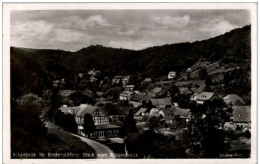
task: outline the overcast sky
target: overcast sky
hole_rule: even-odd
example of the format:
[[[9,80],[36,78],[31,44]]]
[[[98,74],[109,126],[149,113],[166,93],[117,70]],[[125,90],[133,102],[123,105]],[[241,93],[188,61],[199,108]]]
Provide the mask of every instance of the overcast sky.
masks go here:
[[[116,48],[124,48],[138,50],[153,46],[183,42],[192,42],[198,40],[202,40],[223,34],[235,28],[250,24],[250,12],[246,10],[79,10],[65,10],[56,11],[11,11],[11,46],[42,49],[59,49],[72,51],[76,51],[84,47],[97,44]]]

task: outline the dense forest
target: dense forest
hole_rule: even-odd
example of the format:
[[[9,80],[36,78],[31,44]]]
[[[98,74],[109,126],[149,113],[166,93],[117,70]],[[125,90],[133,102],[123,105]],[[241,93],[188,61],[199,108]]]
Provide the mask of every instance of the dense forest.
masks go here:
[[[189,67],[202,58],[208,61],[216,61],[221,59],[226,62],[241,63],[241,61],[250,63],[251,57],[251,40],[250,36],[251,32],[251,26],[249,25],[242,28],[236,29],[233,30],[217,37],[206,40],[193,42],[194,43],[185,43],[169,44],[161,46],[157,46],[138,51],[123,49],[110,48],[99,45],[87,47],[75,52],[72,52],[60,50],[42,50],[11,47],[11,93],[12,97],[17,98],[26,93],[32,92],[41,96],[43,89],[51,87],[53,80],[64,78],[68,81],[73,80],[78,73],[86,73],[92,68],[100,70],[103,76],[126,75],[139,73],[148,77],[157,78],[165,75],[170,71],[176,71],[177,73]]]

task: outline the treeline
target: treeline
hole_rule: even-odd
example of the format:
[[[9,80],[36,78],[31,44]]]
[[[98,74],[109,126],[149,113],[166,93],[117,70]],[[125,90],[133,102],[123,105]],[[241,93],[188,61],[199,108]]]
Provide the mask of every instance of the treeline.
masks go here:
[[[177,71],[177,73],[189,67],[202,58],[203,58],[209,61],[216,61],[220,59],[227,63],[231,62],[236,63],[241,63],[241,61],[250,63],[251,57],[251,40],[250,36],[251,30],[251,26],[249,25],[242,28],[233,30],[220,36],[210,39],[202,41],[198,41],[191,43],[180,43],[153,47],[138,51],[123,49],[110,48],[101,46],[100,45],[84,48],[76,52],[70,52],[59,50],[35,50],[11,47],[11,79],[12,97],[18,97],[25,92],[41,93],[44,87],[50,88],[53,80],[65,78],[69,84],[74,81],[75,76],[80,72],[86,74],[89,70],[94,68],[101,71],[101,77],[119,75],[126,75],[139,73],[147,77],[157,78],[166,75],[170,71]]]

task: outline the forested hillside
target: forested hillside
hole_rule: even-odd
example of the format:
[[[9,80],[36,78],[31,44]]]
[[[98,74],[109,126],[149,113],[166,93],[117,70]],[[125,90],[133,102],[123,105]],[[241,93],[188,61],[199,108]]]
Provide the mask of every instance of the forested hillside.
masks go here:
[[[216,61],[220,59],[226,62],[241,63],[241,61],[250,63],[251,57],[251,40],[250,36],[251,32],[251,26],[246,26],[242,28],[233,30],[220,36],[202,41],[198,41],[191,43],[179,43],[153,47],[138,51],[105,47],[100,45],[87,47],[75,52],[71,52],[59,50],[42,50],[19,48],[11,47],[11,89],[12,97],[18,98],[21,94],[32,92],[41,95],[44,88],[48,88],[52,85],[52,81],[58,78],[64,78],[68,80],[74,80],[74,76],[80,72],[85,73],[94,68],[100,70],[103,76],[126,75],[140,73],[153,78],[157,78],[165,75],[170,71],[177,71],[177,73],[189,67],[202,58],[203,58],[209,61]]]

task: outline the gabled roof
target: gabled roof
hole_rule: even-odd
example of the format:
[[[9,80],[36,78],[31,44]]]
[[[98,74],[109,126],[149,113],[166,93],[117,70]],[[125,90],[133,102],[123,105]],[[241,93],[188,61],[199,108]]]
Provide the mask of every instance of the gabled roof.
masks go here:
[[[136,86],[134,85],[125,85],[124,88],[134,88]]]
[[[147,111],[147,108],[140,108],[139,111],[134,115],[141,115],[139,114],[143,113]]]
[[[151,93],[156,94],[160,93],[162,90],[162,88],[158,87],[157,87],[150,91]]]
[[[161,105],[172,105],[172,104],[169,98],[161,98],[159,99],[151,99],[151,101],[152,105],[157,106],[158,106],[161,107],[159,106],[164,107]]]
[[[162,111],[164,115],[164,119],[167,120],[171,120],[175,117],[173,117],[174,115],[174,111],[171,109],[163,109],[160,111]]]
[[[197,101],[197,96],[200,94],[197,93],[195,93],[191,96],[190,101]]]
[[[71,114],[77,114],[77,112],[81,109],[78,107],[60,107],[59,110],[62,110],[60,111],[66,114],[70,113]]]
[[[209,100],[213,97],[214,93],[212,92],[204,92],[200,93],[197,97],[197,100],[205,101]]]
[[[76,115],[79,116],[83,116],[88,113],[88,114],[92,114],[97,108],[96,106],[93,106],[85,104],[82,104],[78,107],[80,108]]]
[[[230,104],[231,103],[233,105],[244,105],[245,103],[243,99],[237,95],[235,94],[230,94],[226,96],[223,98],[223,99],[226,104]]]
[[[147,104],[149,102],[151,98],[146,94],[142,93],[138,94],[136,94],[131,97],[130,99],[131,101],[135,101],[140,102],[138,101],[143,101],[144,100]]]
[[[72,90],[60,90],[59,93],[59,95],[63,96],[61,97],[66,97],[71,96],[69,95],[73,93],[77,91]]]
[[[191,112],[190,111],[191,109],[176,108],[174,110],[174,115],[177,116],[181,116],[187,118],[191,118]]]
[[[106,124],[102,125],[97,125],[96,124],[95,129],[99,130],[104,129],[119,129],[120,127],[120,126],[109,124]]]
[[[251,121],[251,111],[249,106],[232,106],[233,112],[233,122],[245,122],[247,123]]]
[[[144,82],[150,82],[151,80],[151,78],[146,78],[145,77]]]
[[[125,91],[121,93],[120,96],[129,96],[133,93],[130,91]]]

